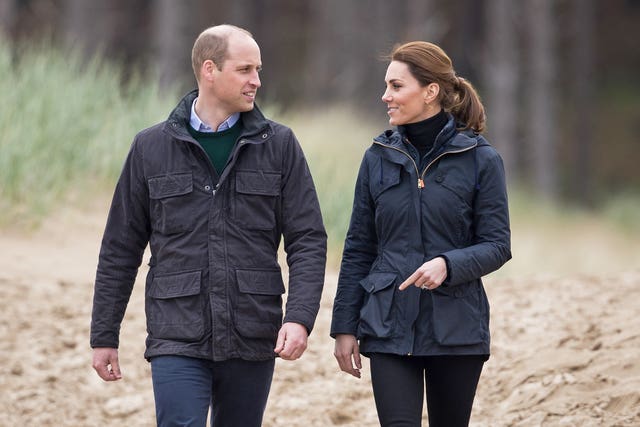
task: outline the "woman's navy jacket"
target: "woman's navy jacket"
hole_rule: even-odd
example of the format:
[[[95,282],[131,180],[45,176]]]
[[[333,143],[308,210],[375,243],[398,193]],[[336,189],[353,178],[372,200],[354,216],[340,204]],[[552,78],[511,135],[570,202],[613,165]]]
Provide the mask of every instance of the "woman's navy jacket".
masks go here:
[[[363,354],[378,352],[411,355],[489,354],[490,343],[489,322],[489,306],[481,277],[499,268],[511,258],[509,216],[503,162],[496,151],[482,136],[457,130],[453,116],[449,120],[436,139],[434,147],[418,165],[409,148],[398,131],[387,131],[376,138],[364,155],[357,180],[351,220],[345,243],[337,291],[334,303],[331,335],[352,334],[360,340],[360,350]],[[397,287],[425,262],[436,257],[443,257],[447,262],[448,275],[443,285],[432,291],[424,291],[412,285],[402,292]]]

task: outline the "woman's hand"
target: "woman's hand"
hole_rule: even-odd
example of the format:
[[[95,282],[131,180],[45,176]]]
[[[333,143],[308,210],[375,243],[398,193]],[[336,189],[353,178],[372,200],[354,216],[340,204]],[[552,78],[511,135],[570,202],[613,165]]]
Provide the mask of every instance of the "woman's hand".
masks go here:
[[[334,355],[338,363],[341,370],[357,378],[361,377],[360,369],[362,368],[361,359],[359,351],[359,345],[355,336],[348,334],[336,334]]]
[[[437,288],[443,283],[447,276],[447,268],[445,259],[441,257],[437,257],[421,265],[416,271],[399,286],[399,290],[403,290],[412,285],[425,290],[432,290]]]

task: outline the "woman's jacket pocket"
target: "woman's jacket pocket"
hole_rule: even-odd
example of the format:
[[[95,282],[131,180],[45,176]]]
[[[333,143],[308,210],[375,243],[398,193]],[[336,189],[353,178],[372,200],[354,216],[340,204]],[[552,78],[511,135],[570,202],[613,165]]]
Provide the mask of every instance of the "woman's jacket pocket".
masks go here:
[[[370,172],[370,179],[369,183],[371,195],[373,200],[377,201],[382,194],[393,187],[397,186],[400,183],[402,166],[400,165],[389,162],[384,159],[380,158],[378,164],[376,164]]]
[[[363,305],[360,312],[360,318],[358,328],[358,338],[367,336],[381,338],[387,338],[391,336],[393,330],[394,320],[392,313],[392,309],[397,275],[394,273],[371,273],[364,279],[359,282],[366,292]]]
[[[193,179],[191,171],[184,173],[173,173],[149,178],[148,183],[150,203],[150,215],[153,228],[164,234],[174,234],[192,230],[194,227],[194,222],[198,213],[189,211],[189,200],[193,192]]]
[[[147,300],[147,325],[148,331],[152,338],[182,341],[198,341],[204,336],[203,303],[200,293],[201,287],[201,271],[191,271],[167,275],[157,276],[153,278]]]
[[[282,295],[285,290],[280,270],[244,270],[238,269],[236,273],[239,292],[235,309],[235,325],[237,330],[242,336],[250,338],[258,338],[275,340],[282,323],[283,312],[282,307]]]
[[[487,342],[489,338],[488,325],[488,303],[484,299],[478,281],[449,287],[441,286],[432,291],[433,311],[433,327],[435,340],[442,345],[472,345]]]

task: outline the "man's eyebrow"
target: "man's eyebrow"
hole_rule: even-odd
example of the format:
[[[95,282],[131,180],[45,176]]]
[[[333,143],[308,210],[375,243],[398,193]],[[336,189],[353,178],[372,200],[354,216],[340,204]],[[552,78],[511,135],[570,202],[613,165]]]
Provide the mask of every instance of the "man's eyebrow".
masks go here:
[[[262,68],[262,64],[246,63],[239,63],[241,64],[237,64],[236,67],[238,69],[250,67]]]

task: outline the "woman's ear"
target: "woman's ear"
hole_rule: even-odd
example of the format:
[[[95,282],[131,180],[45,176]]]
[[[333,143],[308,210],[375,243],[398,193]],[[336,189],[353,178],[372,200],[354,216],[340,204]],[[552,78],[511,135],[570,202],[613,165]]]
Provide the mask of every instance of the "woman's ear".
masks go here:
[[[431,83],[426,86],[424,93],[425,93],[424,98],[425,103],[428,104],[432,102],[438,98],[440,88],[438,83]]]

